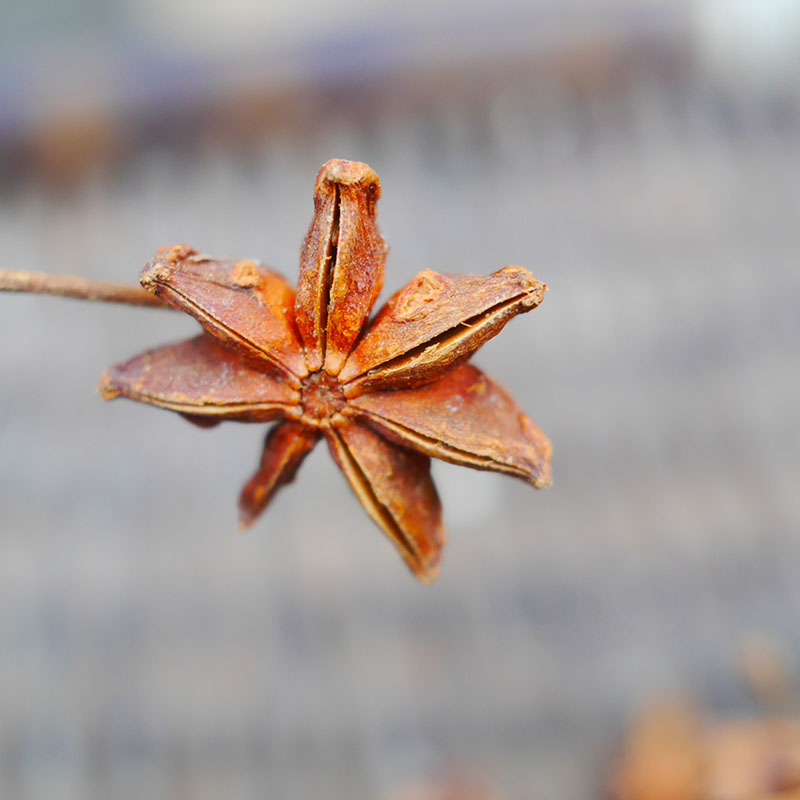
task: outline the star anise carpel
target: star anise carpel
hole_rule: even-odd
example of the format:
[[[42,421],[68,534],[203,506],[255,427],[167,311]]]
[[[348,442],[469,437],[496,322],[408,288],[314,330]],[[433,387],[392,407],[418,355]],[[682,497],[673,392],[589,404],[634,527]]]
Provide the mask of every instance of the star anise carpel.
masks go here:
[[[514,316],[539,305],[547,288],[522,267],[510,266],[484,277],[423,271],[392,297],[370,321],[369,316],[382,287],[387,248],[376,226],[376,204],[381,192],[377,175],[365,164],[332,159],[320,169],[315,186],[313,219],[301,250],[299,279],[296,294],[282,276],[251,261],[211,259],[184,245],[162,248],[142,272],[141,285],[165,302],[194,316],[206,331],[187,341],[151,350],[107,370],[100,383],[105,398],[122,396],[175,411],[203,427],[225,420],[276,423],[267,434],[260,466],[240,493],[241,526],[252,524],[281,486],[292,480],[303,459],[322,436],[368,514],[392,540],[416,576],[426,582],[435,579],[444,540],[440,503],[430,475],[430,457],[470,467],[507,473],[540,488],[550,484],[550,445],[544,434],[523,414],[506,391],[466,361]]]

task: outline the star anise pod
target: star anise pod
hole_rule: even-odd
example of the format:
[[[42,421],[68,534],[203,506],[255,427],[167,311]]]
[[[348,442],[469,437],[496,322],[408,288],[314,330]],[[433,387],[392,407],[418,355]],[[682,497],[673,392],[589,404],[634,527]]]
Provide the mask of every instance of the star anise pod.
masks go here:
[[[416,576],[425,582],[435,579],[444,540],[439,499],[430,475],[430,456],[474,468],[508,473],[541,488],[550,484],[550,443],[500,386],[465,361],[514,316],[539,305],[547,288],[522,267],[509,266],[487,277],[422,272],[390,299],[371,321],[367,319],[383,284],[386,247],[375,222],[380,187],[377,175],[365,164],[332,159],[321,168],[316,181],[313,220],[301,250],[297,295],[281,276],[250,261],[215,260],[182,245],[162,248],[142,272],[141,285],[170,305],[194,316],[207,331],[190,340],[152,350],[110,368],[100,382],[105,399],[122,396],[176,411],[203,427],[227,419],[254,423],[281,420],[268,432],[260,466],[243,490],[239,501],[241,526],[251,525],[280,487],[292,480],[303,459],[323,435],[335,460],[372,519],[390,537]]]

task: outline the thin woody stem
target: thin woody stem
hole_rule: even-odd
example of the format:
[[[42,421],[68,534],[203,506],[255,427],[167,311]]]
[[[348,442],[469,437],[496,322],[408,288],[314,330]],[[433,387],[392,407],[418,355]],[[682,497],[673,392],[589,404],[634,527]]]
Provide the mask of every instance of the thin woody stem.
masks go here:
[[[82,299],[163,308],[170,308],[154,295],[138,287],[112,283],[103,281],[94,281],[75,276],[67,276],[12,270],[0,270],[0,291],[47,294]]]

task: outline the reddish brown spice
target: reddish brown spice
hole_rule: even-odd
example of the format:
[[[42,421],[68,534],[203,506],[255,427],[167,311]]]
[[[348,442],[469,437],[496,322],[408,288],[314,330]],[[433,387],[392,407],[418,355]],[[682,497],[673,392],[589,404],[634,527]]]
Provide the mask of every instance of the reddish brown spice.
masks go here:
[[[228,419],[250,422],[280,420],[267,436],[261,463],[240,496],[240,523],[247,527],[266,507],[277,489],[292,480],[303,459],[322,435],[367,513],[392,540],[418,579],[428,582],[436,578],[444,536],[439,499],[430,477],[430,456],[475,468],[509,473],[539,488],[550,485],[550,443],[503,389],[466,360],[516,314],[531,310],[542,301],[546,287],[521,267],[509,266],[487,277],[423,272],[390,299],[370,322],[368,318],[383,284],[386,247],[375,222],[380,186],[377,175],[365,164],[332,159],[320,169],[314,190],[315,214],[301,251],[300,273],[296,295],[283,277],[250,261],[214,260],[183,245],[162,248],[142,272],[141,285],[167,304],[195,316],[206,332],[188,341],[152,350],[110,368],[100,382],[105,399],[122,396],[179,412],[200,426]]]

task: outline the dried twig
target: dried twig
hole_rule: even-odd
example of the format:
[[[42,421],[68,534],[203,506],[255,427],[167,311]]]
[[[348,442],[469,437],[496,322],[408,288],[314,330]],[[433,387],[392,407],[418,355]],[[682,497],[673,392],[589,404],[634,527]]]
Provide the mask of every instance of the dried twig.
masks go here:
[[[138,287],[112,283],[103,281],[94,281],[75,276],[54,275],[13,270],[0,270],[0,291],[46,294],[82,299],[163,308],[170,308],[164,302],[154,295]]]

